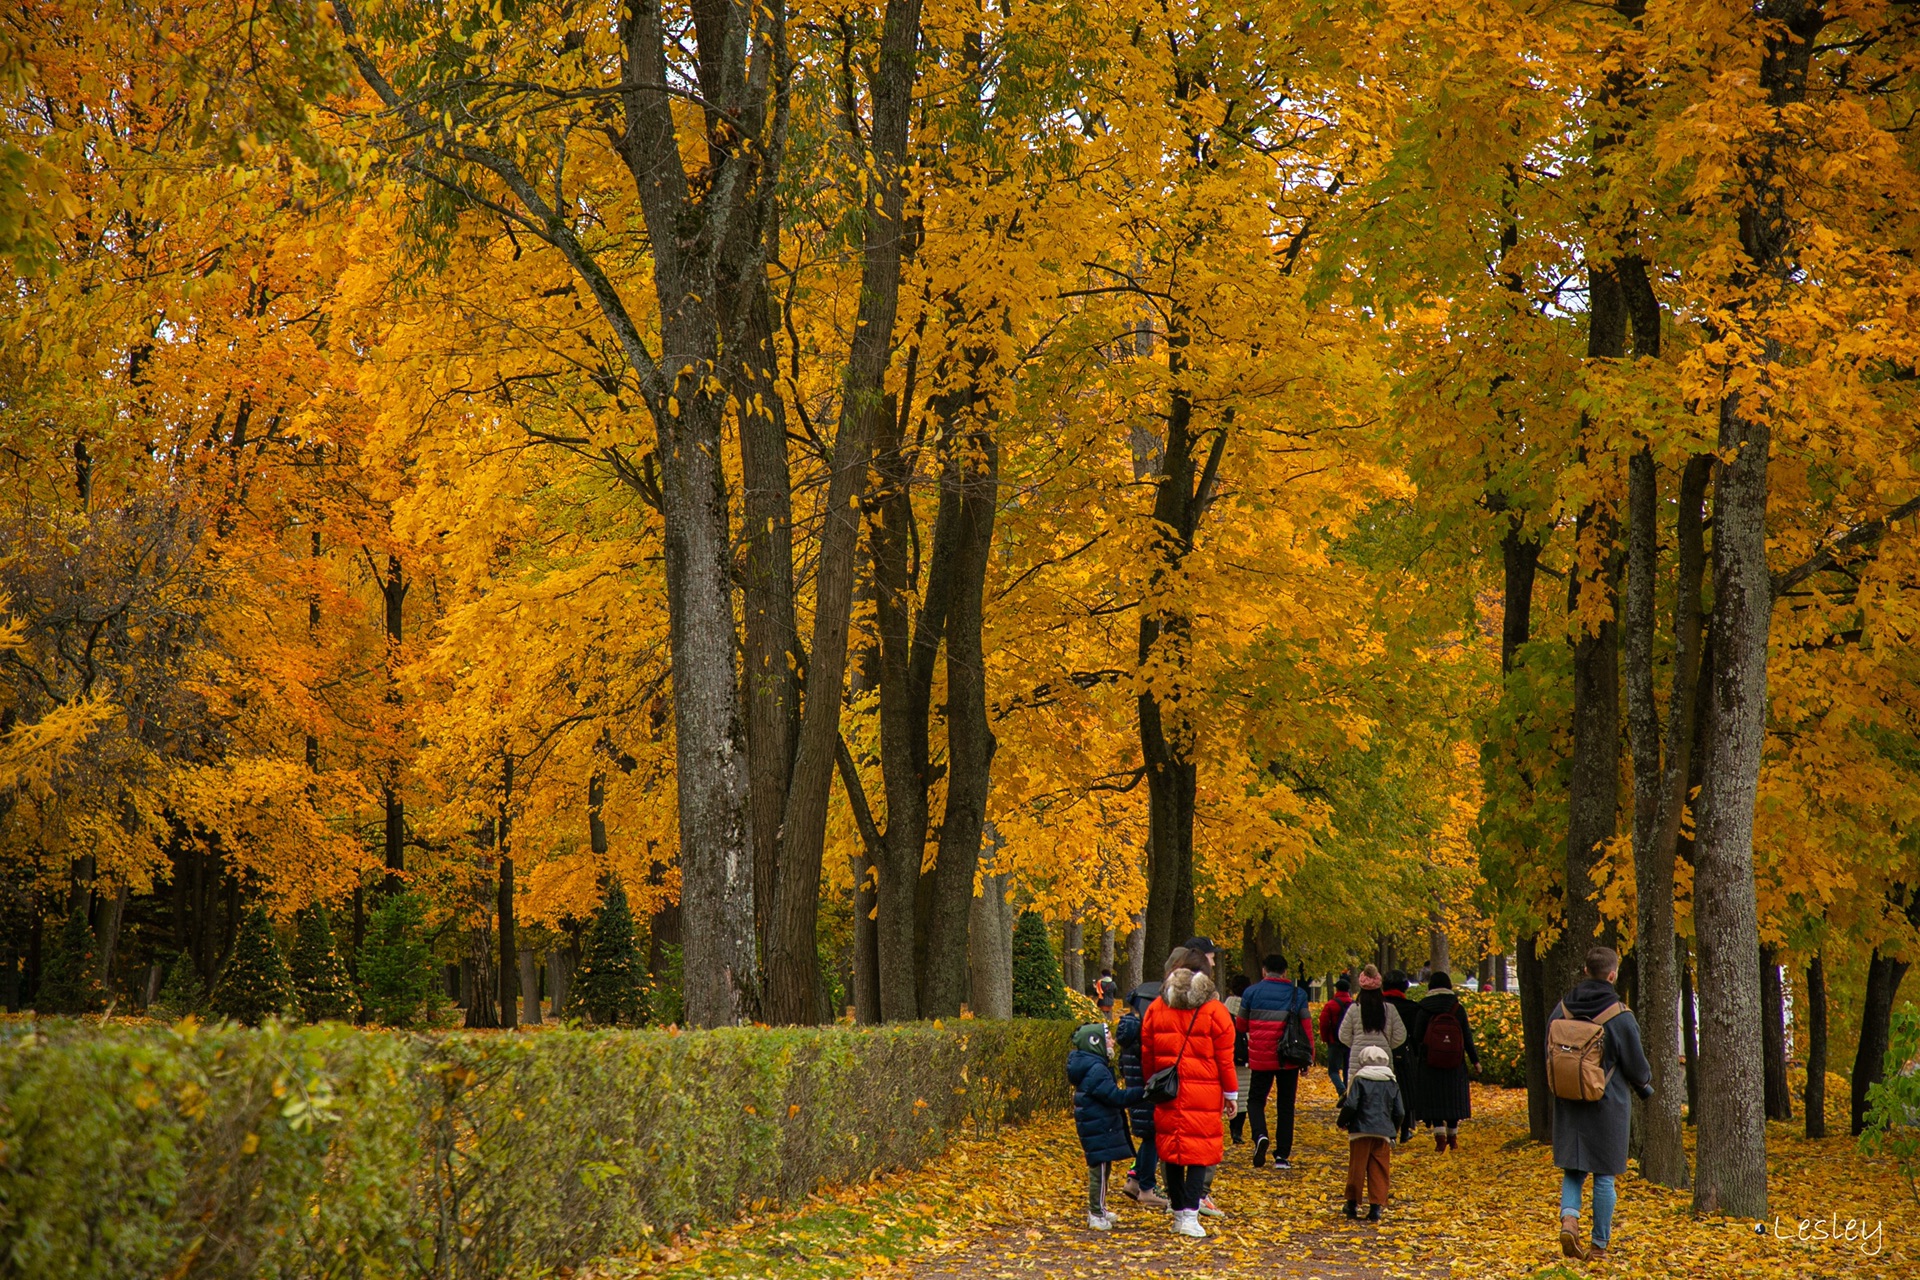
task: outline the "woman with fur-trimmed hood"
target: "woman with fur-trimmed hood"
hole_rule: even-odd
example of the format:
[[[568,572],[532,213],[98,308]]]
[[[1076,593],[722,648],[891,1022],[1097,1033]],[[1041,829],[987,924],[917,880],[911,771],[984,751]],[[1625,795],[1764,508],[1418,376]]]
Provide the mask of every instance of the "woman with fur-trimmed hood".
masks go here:
[[[1198,1219],[1201,1198],[1205,1193],[1205,1170],[1223,1161],[1223,1119],[1237,1108],[1238,1082],[1234,1059],[1235,1024],[1206,973],[1206,957],[1180,947],[1168,959],[1167,977],[1160,995],[1147,1010],[1141,1023],[1141,1059],[1148,1078],[1165,1067],[1177,1066],[1178,1090],[1174,1099],[1155,1106],[1154,1125],[1158,1154],[1164,1165],[1175,1233],[1204,1238]]]

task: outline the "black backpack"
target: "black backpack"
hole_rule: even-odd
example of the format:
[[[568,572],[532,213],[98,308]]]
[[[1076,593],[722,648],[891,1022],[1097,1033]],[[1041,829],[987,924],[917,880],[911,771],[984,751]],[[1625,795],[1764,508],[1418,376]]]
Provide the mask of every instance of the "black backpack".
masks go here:
[[[1313,1060],[1312,1042],[1306,1027],[1305,1013],[1291,1009],[1286,1016],[1277,1048],[1277,1057],[1283,1066],[1302,1068],[1310,1066]]]

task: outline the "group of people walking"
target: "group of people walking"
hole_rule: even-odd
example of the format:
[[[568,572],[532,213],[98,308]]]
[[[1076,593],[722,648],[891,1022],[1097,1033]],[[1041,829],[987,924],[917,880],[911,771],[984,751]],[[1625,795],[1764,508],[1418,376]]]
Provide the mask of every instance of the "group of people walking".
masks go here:
[[[1078,1029],[1068,1063],[1077,1125],[1089,1168],[1088,1223],[1098,1231],[1116,1225],[1107,1199],[1114,1166],[1132,1158],[1122,1191],[1139,1204],[1169,1210],[1174,1233],[1203,1239],[1202,1217],[1225,1216],[1210,1193],[1230,1136],[1236,1146],[1252,1131],[1251,1167],[1291,1170],[1299,1080],[1316,1060],[1316,1041],[1307,988],[1290,977],[1284,955],[1264,957],[1259,982],[1237,977],[1223,1000],[1214,978],[1214,947],[1207,938],[1195,938],[1169,955],[1162,981],[1143,983],[1125,996],[1117,1027],[1095,1022]],[[1422,1000],[1408,998],[1408,974],[1367,967],[1338,981],[1316,1020],[1331,1082],[1341,1099],[1337,1123],[1349,1136],[1344,1213],[1378,1222],[1390,1198],[1392,1147],[1409,1142],[1418,1123],[1429,1125],[1437,1153],[1458,1149],[1461,1123],[1471,1117],[1471,1081],[1480,1059],[1467,1011],[1443,971],[1430,973]],[[1548,1037],[1548,1077],[1555,1094],[1554,1156],[1562,1171],[1560,1244],[1570,1258],[1603,1257],[1609,1245],[1615,1177],[1624,1172],[1632,1092],[1648,1097],[1650,1076],[1633,1016],[1617,999],[1617,954],[1597,946],[1587,957],[1584,978],[1553,1011]],[[1591,1241],[1578,1238],[1582,1193],[1588,1175],[1594,1180]]]

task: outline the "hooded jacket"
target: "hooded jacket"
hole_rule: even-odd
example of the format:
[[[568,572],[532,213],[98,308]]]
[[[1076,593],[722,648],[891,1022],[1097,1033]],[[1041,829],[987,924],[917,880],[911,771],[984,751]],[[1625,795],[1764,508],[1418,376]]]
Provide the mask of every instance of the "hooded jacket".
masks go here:
[[[1309,1014],[1309,994],[1305,988],[1283,978],[1266,978],[1248,987],[1241,999],[1241,1011],[1237,1026],[1248,1035],[1249,1066],[1252,1070],[1268,1072],[1284,1069],[1297,1069],[1300,1064],[1281,1063],[1278,1054],[1279,1045],[1288,1017],[1299,1016],[1310,1050],[1313,1044],[1313,1026]]]
[[[1124,1002],[1129,1010],[1119,1020],[1115,1029],[1120,1074],[1125,1083],[1131,1086],[1144,1085],[1147,1074],[1142,1068],[1140,1052],[1141,1013],[1156,1000],[1162,983],[1150,983],[1136,988],[1126,996]],[[1133,1135],[1142,1141],[1153,1133],[1153,1107],[1143,1101],[1129,1107]]]
[[[1349,1132],[1349,1141],[1365,1137],[1377,1137],[1391,1140],[1400,1130],[1405,1117],[1405,1107],[1387,1049],[1375,1044],[1369,1044],[1354,1051],[1351,1059],[1354,1069],[1345,1097],[1345,1104],[1353,1109],[1353,1117]]]
[[[1651,1094],[1651,1071],[1643,1051],[1640,1030],[1630,1009],[1609,1020],[1604,1027],[1605,1049],[1602,1063],[1613,1071],[1602,1099],[1591,1103],[1554,1098],[1553,1139],[1555,1165],[1561,1169],[1616,1175],[1626,1172],[1633,1092],[1645,1097]],[[1549,1023],[1567,1016],[1590,1021],[1620,997],[1611,983],[1587,978],[1566,994],[1550,1014]]]
[[[1077,1133],[1089,1166],[1131,1159],[1135,1150],[1127,1128],[1126,1108],[1141,1101],[1143,1088],[1119,1088],[1104,1052],[1096,1053],[1083,1048],[1074,1048],[1067,1058],[1067,1076],[1074,1090],[1073,1108]]]
[[[1337,1063],[1348,1050],[1338,1042],[1339,1027],[1347,1009],[1354,1001],[1351,993],[1335,990],[1322,1005],[1319,1016],[1319,1039],[1328,1046],[1330,1058]]]
[[[1147,1077],[1167,1066],[1178,1065],[1179,1089],[1175,1098],[1154,1108],[1154,1127],[1157,1153],[1164,1162],[1185,1166],[1219,1165],[1223,1157],[1223,1109],[1228,1094],[1237,1092],[1238,1080],[1233,1058],[1234,1025],[1208,976],[1189,970],[1176,970],[1164,983],[1160,995],[1142,1016],[1140,1035],[1142,1067]]]

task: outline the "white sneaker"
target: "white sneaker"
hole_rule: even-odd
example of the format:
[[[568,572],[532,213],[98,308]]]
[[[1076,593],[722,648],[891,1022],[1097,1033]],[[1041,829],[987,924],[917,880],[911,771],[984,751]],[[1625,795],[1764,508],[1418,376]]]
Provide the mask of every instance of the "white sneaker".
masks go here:
[[[1207,1235],[1199,1220],[1199,1213],[1193,1209],[1183,1211],[1175,1211],[1172,1216],[1172,1231],[1176,1234],[1192,1238],[1204,1239]]]
[[[1116,1224],[1116,1219],[1110,1214],[1102,1215],[1089,1212],[1088,1217],[1088,1228],[1098,1231],[1108,1231],[1113,1229]]]
[[[1217,1218],[1226,1216],[1225,1211],[1216,1205],[1210,1195],[1202,1198],[1197,1210],[1198,1214]]]

